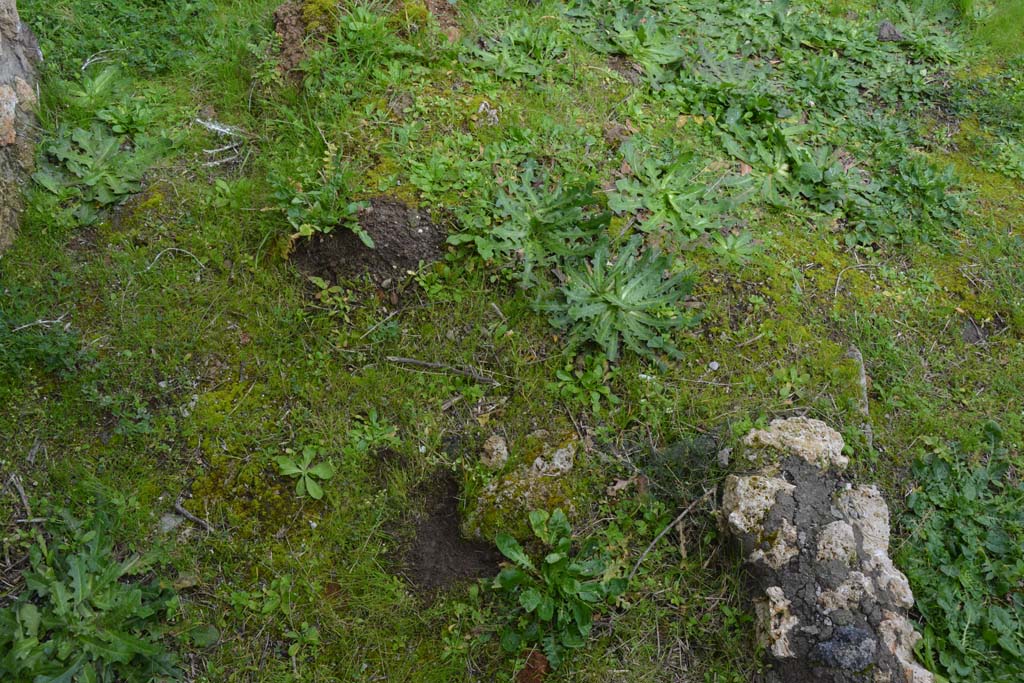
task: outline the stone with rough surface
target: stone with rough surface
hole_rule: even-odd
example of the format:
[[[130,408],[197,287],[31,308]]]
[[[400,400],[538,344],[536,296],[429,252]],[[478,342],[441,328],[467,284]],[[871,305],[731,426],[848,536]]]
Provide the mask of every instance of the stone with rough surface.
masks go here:
[[[33,133],[37,98],[34,85],[36,78],[36,65],[40,57],[37,44],[30,30],[20,20],[14,0],[0,0],[0,252],[11,244],[20,217],[23,187],[32,170],[34,143]]]
[[[810,464],[825,467],[833,465],[839,468],[845,468],[848,464],[848,458],[842,454],[845,444],[841,434],[821,421],[803,417],[772,420],[767,430],[752,430],[744,439],[745,445],[752,448],[765,447],[802,458]]]
[[[724,484],[721,513],[723,523],[738,540],[751,578],[759,639],[771,662],[763,678],[770,683],[814,682],[833,683],[934,683],[934,676],[913,660],[913,647],[918,637],[905,616],[914,601],[908,581],[888,556],[890,536],[888,508],[880,491],[874,486],[854,486],[843,480],[841,472],[846,463],[841,435],[820,422],[801,418],[773,421],[767,430],[754,430],[744,439],[747,448],[771,450],[754,453],[762,469],[747,475],[729,475]]]

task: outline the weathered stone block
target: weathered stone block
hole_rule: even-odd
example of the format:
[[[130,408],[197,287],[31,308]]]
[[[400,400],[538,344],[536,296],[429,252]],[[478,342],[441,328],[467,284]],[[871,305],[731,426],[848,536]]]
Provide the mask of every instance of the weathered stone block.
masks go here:
[[[842,473],[847,464],[841,435],[820,421],[801,418],[773,421],[767,430],[753,430],[744,440],[749,460],[761,468],[746,476],[730,476],[724,484],[721,520],[740,543],[750,573],[760,640],[772,662],[765,679],[774,682],[871,683],[933,683],[935,677],[913,659],[913,646],[919,638],[907,618],[907,609],[913,606],[913,596],[905,576],[893,564],[888,554],[890,535],[888,506],[875,486],[854,486],[843,479]]]
[[[20,20],[14,0],[0,0],[0,252],[13,241],[22,208],[23,189],[32,171],[35,140],[35,112],[38,100],[36,93],[36,66],[41,57],[34,35]]]

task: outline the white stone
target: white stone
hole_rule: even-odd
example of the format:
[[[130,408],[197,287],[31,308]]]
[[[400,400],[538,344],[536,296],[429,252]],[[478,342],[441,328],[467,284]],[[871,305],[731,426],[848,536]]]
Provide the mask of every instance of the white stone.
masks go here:
[[[779,569],[799,554],[799,548],[797,544],[797,528],[787,519],[783,519],[780,530],[776,534],[768,549],[764,551],[760,549],[754,551],[748,559],[752,562],[761,562],[774,569]]]
[[[854,571],[835,589],[820,592],[817,599],[818,604],[824,613],[829,614],[837,610],[852,610],[857,608],[861,600],[866,596],[872,596],[874,592],[870,579],[860,572]]]
[[[817,560],[821,562],[838,560],[848,563],[856,558],[856,544],[853,527],[849,523],[839,520],[826,525],[819,534],[817,549]]]
[[[730,528],[734,534],[760,533],[760,527],[767,514],[775,504],[776,496],[780,491],[789,492],[795,491],[795,486],[779,478],[755,475],[742,477],[730,475],[725,480],[722,507]]]
[[[798,623],[798,619],[790,611],[790,601],[785,598],[782,588],[777,586],[773,586],[766,589],[767,600],[759,600],[755,602],[755,609],[758,625],[758,636],[760,644],[777,658],[786,658],[794,656],[789,640],[789,634]]]
[[[908,609],[914,606],[914,600],[912,590],[905,575],[895,567],[890,557],[885,553],[874,551],[868,556],[865,567],[872,575],[876,588],[881,591],[887,591],[893,598],[896,604]]]
[[[768,447],[803,458],[807,462],[822,468],[833,466],[844,469],[850,460],[842,454],[845,444],[841,434],[821,421],[803,417],[772,420],[767,430],[753,430],[745,437],[744,442],[748,447]]]
[[[869,554],[877,552],[887,555],[890,539],[890,521],[888,508],[882,495],[875,486],[859,486],[841,495],[838,502],[838,507],[845,520],[858,529],[863,537],[863,550]]]
[[[883,619],[878,628],[880,635],[885,646],[896,658],[901,668],[907,683],[934,683],[935,679],[934,675],[915,661],[913,649],[921,636],[915,631],[907,618],[887,610],[883,614]]]
[[[481,462],[490,469],[500,469],[507,462],[509,455],[506,439],[497,434],[493,434],[483,443],[483,454],[481,458]]]

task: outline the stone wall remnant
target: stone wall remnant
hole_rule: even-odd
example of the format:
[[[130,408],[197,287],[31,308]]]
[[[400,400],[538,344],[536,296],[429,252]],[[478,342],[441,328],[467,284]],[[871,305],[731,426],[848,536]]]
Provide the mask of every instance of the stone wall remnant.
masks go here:
[[[13,241],[22,208],[22,197],[24,186],[33,169],[35,138],[35,113],[38,102],[36,86],[37,65],[41,57],[35,37],[18,15],[15,0],[0,0],[0,253]]]
[[[753,430],[744,440],[746,458],[758,469],[749,475],[727,477],[722,500],[722,522],[739,542],[751,576],[759,637],[772,665],[764,679],[772,683],[934,683],[935,677],[914,660],[913,647],[919,638],[906,614],[915,602],[908,582],[889,557],[889,510],[878,488],[868,485],[854,485],[842,476],[847,463],[842,436],[823,422],[800,417],[773,421],[766,430]]]

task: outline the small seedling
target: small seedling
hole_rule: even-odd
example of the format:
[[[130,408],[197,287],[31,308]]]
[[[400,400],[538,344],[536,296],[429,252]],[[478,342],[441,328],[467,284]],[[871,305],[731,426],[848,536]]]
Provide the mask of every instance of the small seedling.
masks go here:
[[[314,446],[304,446],[300,458],[296,460],[296,453],[291,449],[286,450],[287,455],[277,457],[276,461],[282,475],[296,478],[296,495],[301,497],[308,494],[313,500],[319,500],[324,496],[323,488],[317,480],[325,481],[331,479],[334,475],[334,470],[330,462],[326,461],[313,465],[313,460],[323,453],[321,449]]]

